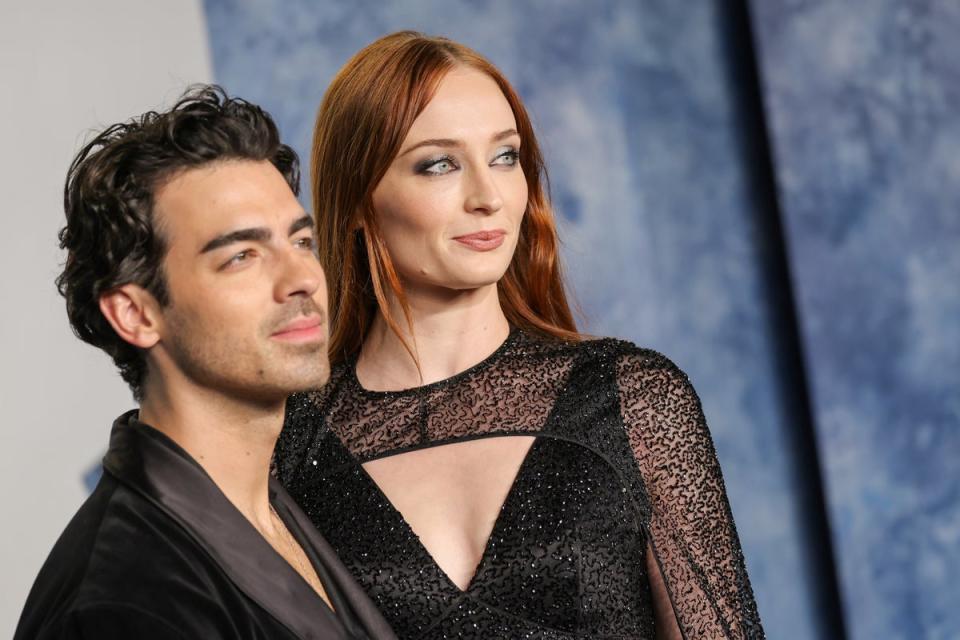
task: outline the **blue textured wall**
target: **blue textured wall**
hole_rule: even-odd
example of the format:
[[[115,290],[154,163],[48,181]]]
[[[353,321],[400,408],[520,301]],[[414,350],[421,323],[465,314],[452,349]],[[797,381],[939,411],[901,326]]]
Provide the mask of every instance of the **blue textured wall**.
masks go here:
[[[229,90],[261,104],[277,116],[285,136],[307,159],[314,113],[333,74],[359,48],[383,34],[407,27],[452,37],[478,49],[504,70],[527,101],[548,159],[571,283],[587,314],[589,332],[625,337],[667,353],[690,374],[702,398],[718,449],[764,623],[771,638],[831,638],[816,602],[823,587],[816,582],[817,550],[813,548],[804,478],[816,471],[797,452],[797,433],[806,428],[796,410],[798,380],[782,343],[782,306],[773,266],[779,246],[766,221],[777,212],[765,207],[751,150],[757,124],[744,119],[737,71],[738,60],[723,3],[664,0],[641,2],[445,2],[409,1],[404,3],[205,0],[216,76]]]
[[[857,2],[761,0],[753,3],[781,192],[811,383],[829,506],[851,638],[960,638],[960,400],[960,3],[909,0]]]

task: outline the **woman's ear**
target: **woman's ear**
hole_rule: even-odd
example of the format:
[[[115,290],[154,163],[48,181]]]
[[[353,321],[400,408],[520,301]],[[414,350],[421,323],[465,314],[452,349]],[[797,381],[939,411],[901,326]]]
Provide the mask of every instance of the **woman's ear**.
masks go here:
[[[102,313],[119,337],[131,344],[142,349],[149,349],[160,340],[162,321],[159,305],[153,295],[138,285],[126,284],[102,294],[99,299],[99,306]]]

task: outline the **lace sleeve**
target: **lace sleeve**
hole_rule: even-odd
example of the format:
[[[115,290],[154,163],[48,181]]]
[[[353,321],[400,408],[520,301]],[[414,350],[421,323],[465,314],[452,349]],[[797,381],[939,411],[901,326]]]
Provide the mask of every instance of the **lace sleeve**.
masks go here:
[[[666,586],[680,630],[685,638],[758,639],[764,636],[727,497],[719,464],[697,395],[685,374],[663,356],[634,348],[617,361],[617,381],[622,415],[635,459],[650,500],[649,540]]]

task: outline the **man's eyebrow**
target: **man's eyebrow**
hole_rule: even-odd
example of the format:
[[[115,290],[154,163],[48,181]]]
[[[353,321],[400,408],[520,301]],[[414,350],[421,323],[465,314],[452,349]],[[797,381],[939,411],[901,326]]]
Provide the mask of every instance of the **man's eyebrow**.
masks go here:
[[[306,214],[294,221],[289,228],[288,235],[292,235],[296,233],[305,228],[312,227],[313,225],[313,220],[310,216]]]
[[[397,157],[405,155],[416,149],[426,146],[451,147],[456,147],[463,146],[462,141],[446,138],[435,138],[421,141],[413,145],[400,153]],[[493,135],[491,140],[496,142],[515,135],[519,135],[516,129],[511,128],[502,131]]]
[[[200,254],[206,253],[234,243],[251,241],[258,242],[266,242],[271,238],[272,234],[270,230],[265,228],[248,228],[234,231],[219,235],[205,244],[201,250]]]

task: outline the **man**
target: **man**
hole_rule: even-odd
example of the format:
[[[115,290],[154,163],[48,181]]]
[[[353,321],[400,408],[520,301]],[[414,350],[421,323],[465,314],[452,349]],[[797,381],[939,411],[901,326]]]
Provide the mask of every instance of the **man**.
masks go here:
[[[383,620],[291,498],[268,473],[288,394],[324,385],[328,376],[325,277],[314,251],[311,220],[296,200],[299,177],[297,154],[280,142],[272,119],[256,106],[226,96],[218,87],[202,87],[188,93],[171,110],[107,129],[81,151],[69,170],[65,192],[67,223],[59,237],[68,257],[58,282],[76,335],[111,355],[141,406],[115,421],[101,481],[62,534],[33,585],[15,638],[394,638]]]

